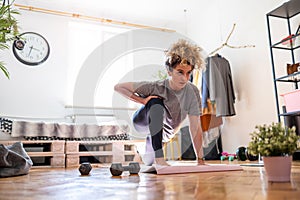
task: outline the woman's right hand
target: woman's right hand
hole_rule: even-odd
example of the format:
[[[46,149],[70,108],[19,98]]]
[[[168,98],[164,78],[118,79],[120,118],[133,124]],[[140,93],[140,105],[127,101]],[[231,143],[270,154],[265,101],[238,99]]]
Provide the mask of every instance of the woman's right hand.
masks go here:
[[[127,82],[123,83],[119,83],[115,85],[114,90],[116,91],[127,98],[135,102],[140,103],[144,105],[146,105],[150,99],[151,100],[153,98],[161,98],[161,97],[154,95],[149,96],[145,98],[140,96],[141,95],[137,95],[134,93],[134,89],[133,82]]]
[[[143,98],[142,103],[144,105],[146,105],[148,102],[149,101],[153,98],[161,98],[158,96],[152,95],[154,96],[149,96],[145,98]]]

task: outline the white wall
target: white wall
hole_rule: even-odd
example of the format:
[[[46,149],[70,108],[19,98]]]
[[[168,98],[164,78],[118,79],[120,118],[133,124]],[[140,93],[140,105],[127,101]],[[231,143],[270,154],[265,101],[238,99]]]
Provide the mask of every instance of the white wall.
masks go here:
[[[255,45],[255,48],[235,49],[223,48],[219,53],[229,60],[233,75],[233,80],[237,99],[235,104],[237,115],[226,119],[222,130],[224,150],[233,153],[239,145],[247,145],[249,138],[249,133],[253,131],[255,124],[269,123],[277,120],[276,114],[268,43],[266,19],[266,13],[282,4],[285,0],[247,0],[243,1],[235,0],[214,0],[208,1],[190,0],[186,1],[182,0],[122,1],[113,0],[107,1],[83,1],[57,0],[53,1],[31,0],[16,0],[15,3],[44,8],[83,14],[87,15],[160,27],[164,27],[176,30],[178,34],[185,35],[196,42],[209,52],[220,46],[226,39],[235,22],[236,27],[228,44],[239,46],[244,45]],[[68,66],[68,40],[67,36],[68,30],[67,21],[76,21],[77,19],[20,10],[19,22],[22,32],[33,31],[40,33],[46,37],[50,43],[51,51],[49,59],[38,67],[28,67],[18,62],[14,57],[11,50],[0,52],[1,59],[5,61],[12,78],[8,80],[2,75],[0,76],[1,100],[0,109],[2,115],[36,117],[63,117],[65,113],[64,109],[68,69],[73,66]]]

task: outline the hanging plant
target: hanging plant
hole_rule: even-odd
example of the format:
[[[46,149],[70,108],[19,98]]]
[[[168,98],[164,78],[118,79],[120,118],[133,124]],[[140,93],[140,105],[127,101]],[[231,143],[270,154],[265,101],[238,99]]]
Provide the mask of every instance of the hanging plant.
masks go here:
[[[19,14],[16,10],[12,9],[12,5],[14,1],[11,3],[7,0],[2,0],[2,5],[0,9],[0,50],[8,49],[9,47],[8,42],[15,40],[16,36],[19,34],[18,29],[18,23],[15,17],[13,16]],[[3,61],[0,61],[0,68],[7,78],[9,78],[9,73]]]

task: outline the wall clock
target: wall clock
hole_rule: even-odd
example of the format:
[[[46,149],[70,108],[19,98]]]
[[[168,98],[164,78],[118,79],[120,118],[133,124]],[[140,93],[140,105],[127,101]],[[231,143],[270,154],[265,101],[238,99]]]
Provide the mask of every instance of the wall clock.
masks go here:
[[[12,49],[15,56],[18,60],[24,64],[34,66],[34,65],[38,65],[46,61],[49,56],[50,52],[50,47],[46,39],[41,35],[37,33],[33,32],[26,32],[19,35],[18,39],[14,41]]]

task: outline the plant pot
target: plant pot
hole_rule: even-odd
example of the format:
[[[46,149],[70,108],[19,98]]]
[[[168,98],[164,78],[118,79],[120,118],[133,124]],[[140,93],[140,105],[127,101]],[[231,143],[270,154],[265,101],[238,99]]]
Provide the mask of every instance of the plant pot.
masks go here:
[[[268,181],[273,182],[290,182],[291,172],[292,156],[269,156],[267,157],[263,157],[264,166],[266,174]]]

